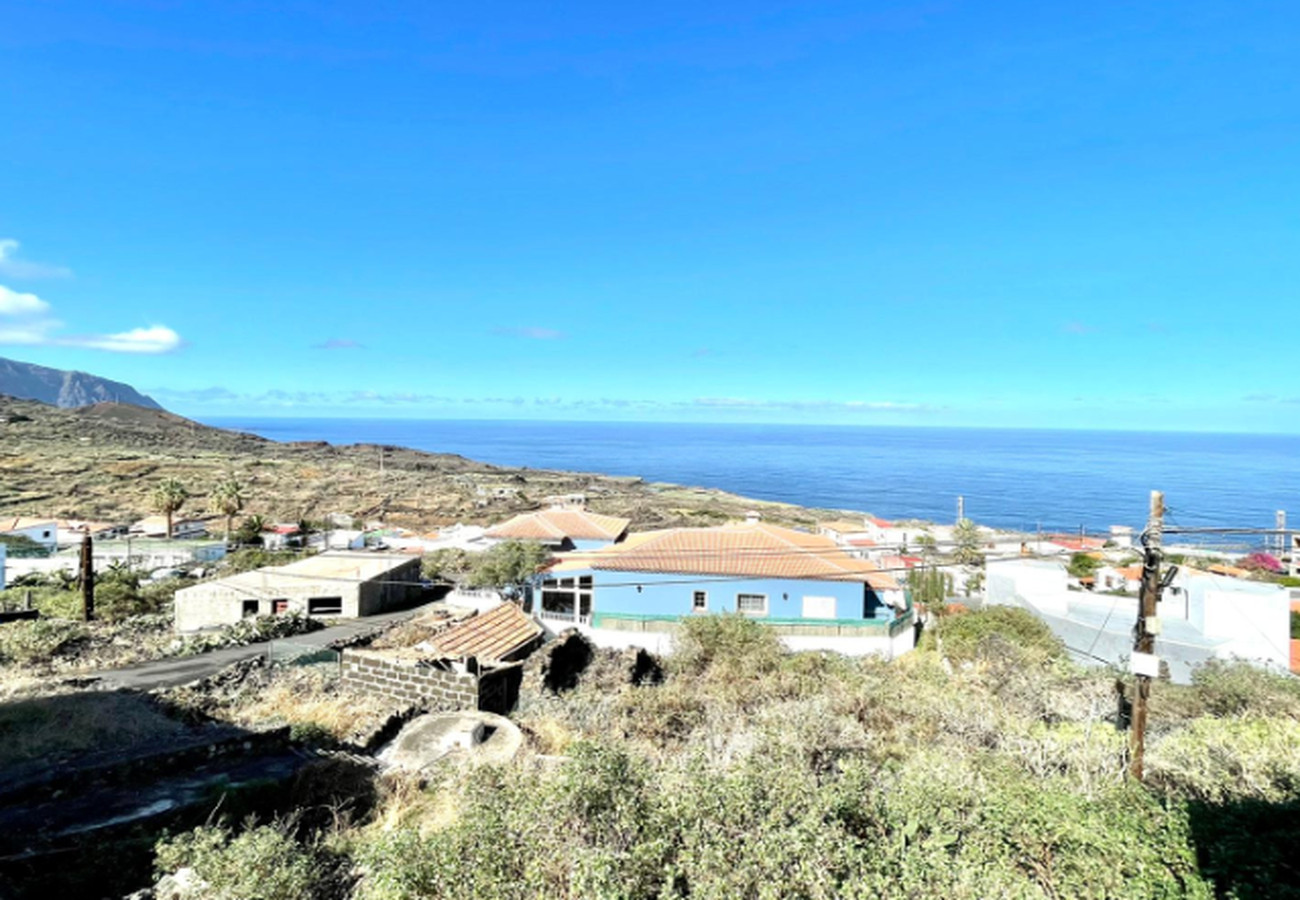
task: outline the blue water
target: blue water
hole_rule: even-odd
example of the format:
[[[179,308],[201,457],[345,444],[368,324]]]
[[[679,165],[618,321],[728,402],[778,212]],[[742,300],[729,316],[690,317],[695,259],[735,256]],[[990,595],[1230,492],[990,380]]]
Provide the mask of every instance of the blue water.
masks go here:
[[[1004,528],[1103,531],[1111,524],[1143,524],[1150,490],[1164,489],[1171,525],[1272,527],[1275,509],[1288,509],[1290,524],[1300,526],[1300,436],[834,426],[268,418],[208,419],[211,424],[248,431],[277,440],[324,440],[334,443],[381,443],[456,454],[495,464],[640,476],[650,480],[719,488],[752,497],[818,507],[860,510],[888,517],[953,521],[957,495],[964,495],[966,514],[980,523]]]

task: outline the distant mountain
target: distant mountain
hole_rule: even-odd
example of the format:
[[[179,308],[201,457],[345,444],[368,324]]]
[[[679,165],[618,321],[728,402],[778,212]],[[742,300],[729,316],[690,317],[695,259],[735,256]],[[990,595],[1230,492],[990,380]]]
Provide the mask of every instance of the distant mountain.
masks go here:
[[[163,409],[157,402],[128,385],[81,372],[61,370],[0,358],[0,394],[22,399],[33,400],[64,408],[82,407],[105,402],[123,403],[151,409]]]

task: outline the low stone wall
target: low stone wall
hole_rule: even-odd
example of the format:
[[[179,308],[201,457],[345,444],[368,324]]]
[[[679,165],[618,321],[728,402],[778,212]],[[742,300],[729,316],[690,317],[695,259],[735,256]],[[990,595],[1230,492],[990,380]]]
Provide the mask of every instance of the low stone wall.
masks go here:
[[[408,703],[420,703],[432,711],[448,711],[479,708],[479,677],[476,673],[450,671],[421,660],[402,658],[381,651],[348,649],[342,655],[342,683],[346,688],[364,693],[375,693]]]

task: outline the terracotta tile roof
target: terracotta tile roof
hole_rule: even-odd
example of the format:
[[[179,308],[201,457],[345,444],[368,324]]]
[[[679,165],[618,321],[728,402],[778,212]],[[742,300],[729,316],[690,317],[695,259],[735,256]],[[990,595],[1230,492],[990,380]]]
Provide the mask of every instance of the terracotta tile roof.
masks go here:
[[[542,632],[541,626],[514,604],[507,602],[488,611],[472,617],[439,633],[429,642],[434,649],[448,657],[476,657],[481,660],[496,660],[505,659],[538,637]]]
[[[557,571],[585,569],[727,576],[864,582],[881,591],[898,589],[898,582],[871,562],[852,557],[827,537],[796,531],[761,522],[705,528],[680,528],[632,534],[622,543],[591,552],[571,554],[553,569]]]
[[[859,520],[854,520],[842,519],[819,523],[819,529],[832,530],[842,534],[863,532],[867,527],[863,521]]]
[[[1134,565],[1115,569],[1117,574],[1130,581],[1141,581],[1143,576],[1143,569],[1141,565]]]
[[[1083,537],[1076,535],[1053,534],[1044,536],[1049,542],[1076,552],[1102,549],[1105,544],[1105,540],[1101,538]]]
[[[6,517],[0,519],[0,533],[35,527],[56,525],[55,520],[30,517]]]
[[[893,527],[893,522],[877,517],[872,516],[867,518],[867,521],[879,528],[889,528]]]
[[[622,518],[597,514],[580,509],[563,509],[557,508],[519,515],[488,530],[485,535],[494,538],[548,541],[565,539],[616,540],[626,532],[631,520]]]
[[[876,541],[863,537],[858,538],[851,538],[846,541],[848,545],[858,548],[866,548],[878,546]]]

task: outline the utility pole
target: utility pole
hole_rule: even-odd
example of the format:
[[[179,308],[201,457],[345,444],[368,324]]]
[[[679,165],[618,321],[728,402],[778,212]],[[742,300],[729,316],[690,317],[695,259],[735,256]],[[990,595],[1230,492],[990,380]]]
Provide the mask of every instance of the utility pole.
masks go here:
[[[1152,676],[1158,675],[1159,664],[1154,655],[1155,634],[1160,631],[1157,608],[1162,588],[1160,566],[1163,535],[1164,497],[1161,491],[1151,491],[1148,526],[1140,538],[1143,548],[1143,573],[1138,606],[1132,667],[1136,677],[1136,692],[1132,709],[1130,757],[1130,775],[1141,782],[1143,776],[1145,733]]]
[[[1285,510],[1277,510],[1275,516],[1275,522],[1277,534],[1274,541],[1279,559],[1283,556],[1287,548],[1286,523],[1286,514]]]
[[[86,534],[82,541],[80,555],[80,576],[83,604],[83,619],[90,622],[94,616],[94,583],[93,542],[90,535]]]
[[[964,518],[964,496],[959,495],[957,499],[957,522],[960,523]]]

